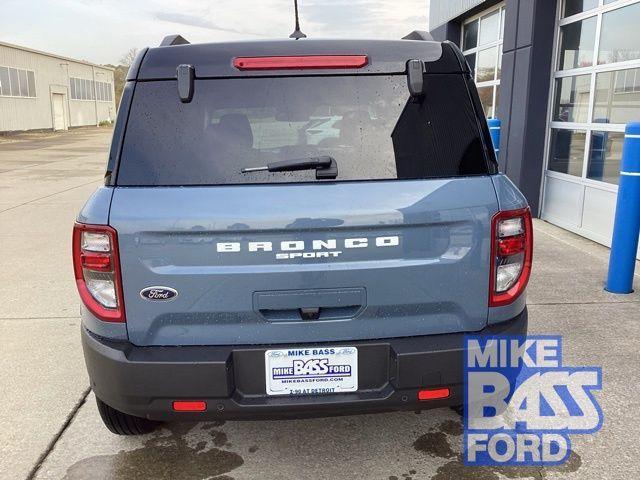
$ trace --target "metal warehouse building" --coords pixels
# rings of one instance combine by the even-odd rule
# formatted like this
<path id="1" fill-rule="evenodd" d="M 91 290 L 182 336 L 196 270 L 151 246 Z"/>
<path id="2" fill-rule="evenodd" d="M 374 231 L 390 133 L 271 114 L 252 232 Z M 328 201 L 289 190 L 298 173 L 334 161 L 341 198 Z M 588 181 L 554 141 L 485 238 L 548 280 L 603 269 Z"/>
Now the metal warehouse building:
<path id="1" fill-rule="evenodd" d="M 64 130 L 72 127 L 96 125 L 103 121 L 115 119 L 116 111 L 114 89 L 113 69 L 106 67 L 9 44 L 0 41 L 0 132 L 18 131 L 40 129 Z"/>
<path id="2" fill-rule="evenodd" d="M 525 193 L 535 214 L 550 222 L 606 245 L 610 245 L 613 224 L 625 123 L 640 119 L 640 0 L 507 0 L 502 2 L 475 0 L 430 0 L 430 27 L 432 35 L 439 40 L 451 40 L 460 46 L 473 70 L 486 115 L 499 118 L 503 125 L 499 159 L 501 168 Z"/>

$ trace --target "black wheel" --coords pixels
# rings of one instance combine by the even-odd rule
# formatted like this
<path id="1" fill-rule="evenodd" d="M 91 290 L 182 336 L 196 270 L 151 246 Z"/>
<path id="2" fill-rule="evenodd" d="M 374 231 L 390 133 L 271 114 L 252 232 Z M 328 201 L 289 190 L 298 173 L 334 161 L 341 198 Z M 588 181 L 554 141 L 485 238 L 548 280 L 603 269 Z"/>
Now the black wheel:
<path id="1" fill-rule="evenodd" d="M 463 417 L 464 415 L 464 409 L 465 409 L 464 405 L 457 405 L 453 406 L 450 406 L 450 409 L 457 413 L 460 417 Z"/>
<path id="2" fill-rule="evenodd" d="M 104 424 L 108 430 L 117 435 L 141 435 L 151 433 L 158 426 L 160 422 L 150 420 L 130 415 L 119 411 L 106 404 L 96 397 L 97 404 L 99 412 Z"/>

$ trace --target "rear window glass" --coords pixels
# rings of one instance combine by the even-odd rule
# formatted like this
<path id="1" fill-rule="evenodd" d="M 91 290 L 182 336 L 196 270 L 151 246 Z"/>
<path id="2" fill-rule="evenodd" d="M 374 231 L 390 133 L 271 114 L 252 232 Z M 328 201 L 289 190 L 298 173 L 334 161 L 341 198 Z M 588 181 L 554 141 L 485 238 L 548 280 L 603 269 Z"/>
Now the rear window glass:
<path id="1" fill-rule="evenodd" d="M 425 75 L 425 99 L 419 103 L 410 102 L 405 75 L 304 77 L 287 77 L 195 80 L 193 102 L 184 104 L 180 102 L 175 81 L 139 82 L 136 86 L 123 146 L 116 184 L 125 186 L 170 185 L 206 185 L 316 181 L 314 171 L 241 173 L 241 168 L 262 166 L 277 161 L 329 155 L 337 161 L 339 174 L 335 181 L 447 177 L 488 173 L 474 112 L 462 75 Z"/>

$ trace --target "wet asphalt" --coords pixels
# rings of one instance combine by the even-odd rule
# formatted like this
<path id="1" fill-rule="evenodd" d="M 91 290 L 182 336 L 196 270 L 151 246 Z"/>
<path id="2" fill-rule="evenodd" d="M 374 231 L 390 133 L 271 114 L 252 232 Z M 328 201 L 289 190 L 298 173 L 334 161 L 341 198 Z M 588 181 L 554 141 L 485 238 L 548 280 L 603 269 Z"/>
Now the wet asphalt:
<path id="1" fill-rule="evenodd" d="M 111 133 L 110 129 L 87 129 L 52 135 L 26 135 L 8 140 L 0 136 L 0 296 L 3 306 L 0 312 L 1 361 L 0 390 L 5 398 L 0 413 L 0 479 L 296 479 L 300 478 L 339 479 L 369 478 L 389 480 L 539 478 L 620 479 L 637 478 L 640 471 L 639 373 L 640 293 L 617 297 L 603 291 L 608 249 L 538 220 L 535 224 L 535 264 L 528 295 L 531 333 L 563 334 L 566 365 L 595 365 L 603 367 L 603 390 L 597 395 L 605 415 L 603 430 L 591 436 L 573 436 L 572 453 L 566 465 L 552 468 L 467 468 L 461 463 L 462 427 L 458 415 L 447 409 L 301 420 L 186 423 L 169 424 L 150 435 L 134 438 L 112 436 L 101 424 L 85 372 L 79 340 L 79 308 L 70 261 L 70 233 L 75 215 L 90 193 L 101 183 Z"/>

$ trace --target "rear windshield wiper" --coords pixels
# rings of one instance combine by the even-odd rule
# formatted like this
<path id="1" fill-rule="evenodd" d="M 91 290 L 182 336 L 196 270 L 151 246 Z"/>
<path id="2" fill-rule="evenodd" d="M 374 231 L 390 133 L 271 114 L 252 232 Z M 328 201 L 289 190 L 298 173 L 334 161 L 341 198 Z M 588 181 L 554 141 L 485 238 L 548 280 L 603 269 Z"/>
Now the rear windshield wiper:
<path id="1" fill-rule="evenodd" d="M 309 170 L 316 169 L 316 179 L 327 178 L 336 178 L 338 174 L 337 163 L 331 156 L 320 156 L 318 157 L 311 157 L 299 159 L 293 159 L 270 163 L 265 166 L 243 168 L 240 172 L 245 173 L 261 171 L 278 172 Z"/>

